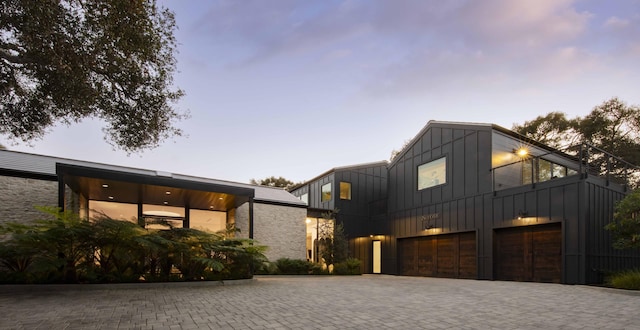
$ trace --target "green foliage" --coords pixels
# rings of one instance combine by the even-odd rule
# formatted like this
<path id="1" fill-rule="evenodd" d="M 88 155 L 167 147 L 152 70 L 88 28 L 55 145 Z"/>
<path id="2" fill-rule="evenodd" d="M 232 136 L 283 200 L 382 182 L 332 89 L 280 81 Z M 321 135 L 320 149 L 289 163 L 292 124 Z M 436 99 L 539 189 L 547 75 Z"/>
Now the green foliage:
<path id="1" fill-rule="evenodd" d="M 253 241 L 245 239 L 226 239 L 221 236 L 193 229 L 175 228 L 168 230 L 146 230 L 131 222 L 115 220 L 103 215 L 89 221 L 69 212 L 62 212 L 49 208 L 44 210 L 54 218 L 38 221 L 32 225 L 10 223 L 2 227 L 3 240 L 0 244 L 0 281 L 14 283 L 49 283 L 112 282 L 159 281 L 179 280 L 184 281 L 250 278 L 257 267 L 266 261 L 264 246 L 254 245 Z"/>
<path id="2" fill-rule="evenodd" d="M 271 176 L 260 180 L 252 179 L 250 181 L 251 184 L 266 186 L 275 187 L 285 188 L 286 189 L 291 187 L 295 185 L 295 183 L 283 177 L 279 177 Z"/>
<path id="3" fill-rule="evenodd" d="M 345 233 L 343 224 L 335 220 L 339 210 L 335 210 L 331 211 L 328 211 L 322 214 L 323 218 L 327 220 L 333 220 L 320 223 L 318 244 L 319 248 L 319 255 L 327 266 L 346 261 L 348 257 L 348 241 Z"/>
<path id="4" fill-rule="evenodd" d="M 285 275 L 307 275 L 312 273 L 313 263 L 306 260 L 285 258 L 281 258 L 276 260 L 275 264 L 278 270 L 278 274 Z"/>
<path id="5" fill-rule="evenodd" d="M 640 270 L 626 270 L 628 271 L 623 271 L 615 274 L 608 278 L 607 284 L 615 288 L 633 290 L 640 290 Z"/>
<path id="6" fill-rule="evenodd" d="M 551 112 L 544 116 L 539 116 L 533 120 L 527 121 L 522 125 L 514 125 L 512 129 L 516 132 L 526 136 L 534 140 L 555 148 L 562 149 L 564 146 L 574 144 L 579 142 L 580 137 L 578 133 L 575 129 L 578 122 L 576 118 L 572 120 L 566 118 L 566 114 L 559 112 Z"/>
<path id="7" fill-rule="evenodd" d="M 361 275 L 362 273 L 360 266 L 361 264 L 360 260 L 353 258 L 349 258 L 344 261 L 337 263 L 334 266 L 332 274 L 339 275 Z"/>
<path id="8" fill-rule="evenodd" d="M 522 125 L 513 125 L 513 130 L 530 138 L 555 148 L 561 149 L 570 154 L 578 154 L 579 149 L 565 149 L 580 143 L 587 143 L 599 149 L 589 149 L 589 166 L 602 174 L 608 173 L 625 180 L 630 179 L 630 184 L 635 185 L 639 184 L 638 169 L 633 169 L 635 177 L 628 172 L 629 168 L 623 164 L 619 164 L 607 155 L 603 151 L 616 156 L 631 164 L 640 164 L 640 106 L 630 106 L 617 98 L 612 98 L 593 108 L 587 116 L 567 119 L 564 113 L 552 112 L 544 116 L 540 116 L 531 121 L 527 121 Z"/>
<path id="9" fill-rule="evenodd" d="M 188 114 L 177 112 L 172 105 L 184 94 L 182 90 L 174 89 L 172 76 L 176 66 L 175 54 L 176 42 L 173 34 L 176 27 L 173 13 L 164 8 L 158 8 L 155 0 L 136 1 L 122 0 L 63 0 L 59 1 L 7 0 L 0 4 L 0 124 L 0 132 L 25 141 L 43 137 L 49 128 L 60 122 L 66 124 L 93 117 L 106 121 L 105 139 L 115 146 L 129 152 L 155 147 L 165 138 L 182 135 L 182 131 L 174 127 L 174 121 L 185 118 Z"/>
<path id="10" fill-rule="evenodd" d="M 606 225 L 605 229 L 611 232 L 614 240 L 613 245 L 614 248 L 619 249 L 640 248 L 640 190 L 636 190 L 617 203 L 614 210 L 614 221 Z"/>

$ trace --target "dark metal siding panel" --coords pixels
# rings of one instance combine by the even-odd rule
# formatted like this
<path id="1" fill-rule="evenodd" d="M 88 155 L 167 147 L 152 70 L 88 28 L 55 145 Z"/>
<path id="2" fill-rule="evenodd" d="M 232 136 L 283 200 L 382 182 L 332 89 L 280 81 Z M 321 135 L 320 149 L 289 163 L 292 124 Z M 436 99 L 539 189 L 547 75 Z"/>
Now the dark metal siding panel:
<path id="1" fill-rule="evenodd" d="M 613 215 L 615 203 L 625 197 L 625 192 L 613 187 L 609 187 L 599 182 L 588 180 L 585 185 L 588 215 L 586 246 L 585 245 L 587 266 L 586 283 L 597 283 L 602 282 L 604 274 L 608 272 L 626 269 L 640 268 L 640 249 L 617 250 L 612 247 L 612 238 L 610 233 L 602 228 L 613 220 Z"/>
<path id="2" fill-rule="evenodd" d="M 452 198 L 458 198 L 465 195 L 465 191 L 466 173 L 465 169 L 468 164 L 465 155 L 466 154 L 465 149 L 464 139 L 459 139 L 454 141 L 453 142 L 451 156 L 449 161 L 451 161 L 451 181 L 450 181 L 452 192 Z"/>
<path id="3" fill-rule="evenodd" d="M 478 135 L 473 133 L 464 137 L 464 154 L 465 158 L 464 165 L 464 195 L 469 196 L 478 193 L 478 178 L 480 174 L 478 170 L 479 166 L 478 149 Z"/>
<path id="4" fill-rule="evenodd" d="M 477 145 L 478 168 L 476 180 L 478 181 L 478 188 L 480 193 L 492 192 L 492 186 L 491 163 L 491 150 L 492 146 L 491 137 L 492 136 L 491 131 L 478 131 L 477 134 L 478 138 Z"/>

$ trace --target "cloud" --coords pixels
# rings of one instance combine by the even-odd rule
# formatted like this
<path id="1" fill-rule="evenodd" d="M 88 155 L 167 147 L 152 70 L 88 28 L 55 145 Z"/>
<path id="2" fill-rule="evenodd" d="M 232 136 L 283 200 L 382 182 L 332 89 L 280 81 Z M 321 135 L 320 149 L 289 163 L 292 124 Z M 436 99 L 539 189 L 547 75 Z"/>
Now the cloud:
<path id="1" fill-rule="evenodd" d="M 620 29 L 625 28 L 630 26 L 631 24 L 630 20 L 626 19 L 624 19 L 614 16 L 607 18 L 603 25 L 607 28 L 618 29 Z"/>

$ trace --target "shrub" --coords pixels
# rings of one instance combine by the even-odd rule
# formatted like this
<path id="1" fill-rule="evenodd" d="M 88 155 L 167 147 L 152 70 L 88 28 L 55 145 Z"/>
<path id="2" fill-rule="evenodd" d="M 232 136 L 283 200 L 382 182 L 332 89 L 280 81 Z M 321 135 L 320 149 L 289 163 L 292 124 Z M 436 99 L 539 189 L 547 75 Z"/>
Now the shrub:
<path id="1" fill-rule="evenodd" d="M 278 273 L 284 275 L 307 275 L 311 273 L 314 264 L 306 260 L 298 259 L 280 258 L 275 262 L 278 269 Z"/>
<path id="2" fill-rule="evenodd" d="M 221 236 L 193 229 L 183 228 L 172 228 L 168 230 L 147 230 L 127 221 L 115 220 L 103 215 L 89 221 L 69 212 L 60 212 L 54 208 L 41 209 L 54 216 L 53 219 L 38 221 L 32 225 L 11 223 L 0 226 L 0 234 L 5 234 L 0 240 L 0 283 L 92 283 L 150 281 L 183 281 L 251 278 L 254 272 L 266 259 L 263 253 L 267 247 L 255 245 L 252 240 L 235 238 L 225 239 Z"/>
<path id="3" fill-rule="evenodd" d="M 616 288 L 623 289 L 636 290 L 640 290 L 640 268 L 635 270 L 629 270 L 620 272 L 613 275 L 608 279 L 607 283 L 612 286 Z"/>
<path id="4" fill-rule="evenodd" d="M 361 275 L 362 273 L 360 266 L 361 263 L 360 260 L 353 258 L 348 258 L 346 261 L 337 263 L 334 266 L 333 270 L 333 274 L 338 275 Z"/>

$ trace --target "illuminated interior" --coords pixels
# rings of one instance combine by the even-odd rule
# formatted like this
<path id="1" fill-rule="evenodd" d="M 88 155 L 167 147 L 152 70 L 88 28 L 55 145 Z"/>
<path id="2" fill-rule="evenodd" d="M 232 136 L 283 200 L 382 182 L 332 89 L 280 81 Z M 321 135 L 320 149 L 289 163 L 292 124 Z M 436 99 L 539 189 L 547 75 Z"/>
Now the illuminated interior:
<path id="1" fill-rule="evenodd" d="M 306 225 L 306 238 L 307 260 L 315 262 L 321 262 L 319 255 L 319 250 L 318 237 L 324 237 L 330 233 L 330 237 L 333 237 L 332 233 L 334 228 L 334 220 L 327 219 L 321 218 L 312 218 L 308 217 L 305 221 Z"/>

